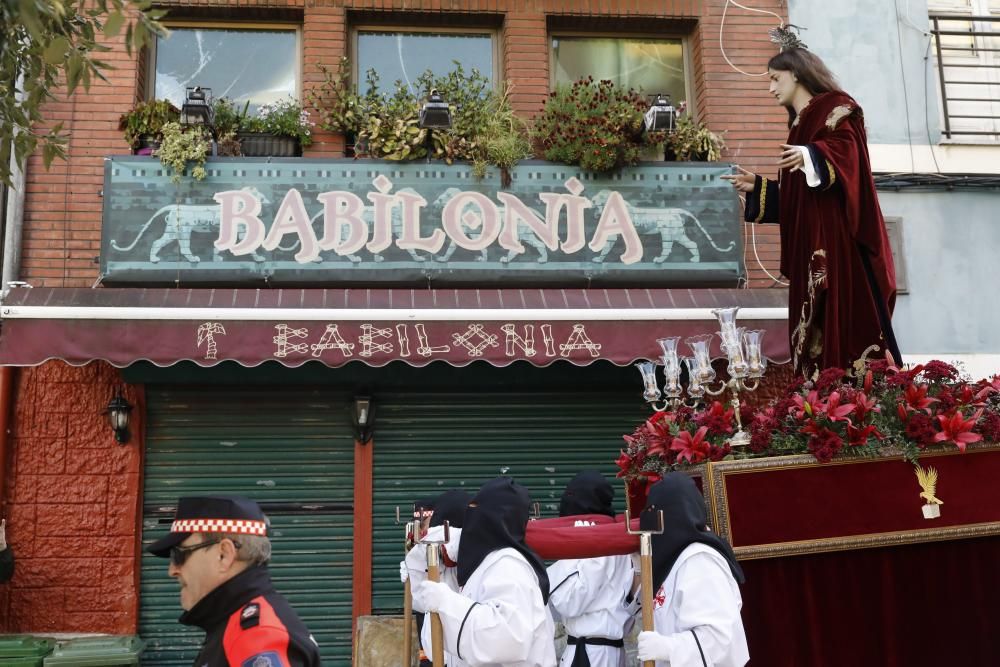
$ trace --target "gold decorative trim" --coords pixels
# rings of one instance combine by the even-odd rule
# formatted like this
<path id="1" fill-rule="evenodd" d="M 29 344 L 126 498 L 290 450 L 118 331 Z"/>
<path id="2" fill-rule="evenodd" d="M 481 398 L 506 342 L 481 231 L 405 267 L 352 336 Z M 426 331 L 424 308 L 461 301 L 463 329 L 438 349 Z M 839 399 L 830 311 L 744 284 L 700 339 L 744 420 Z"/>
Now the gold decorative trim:
<path id="1" fill-rule="evenodd" d="M 764 177 L 761 177 L 761 186 L 759 200 L 759 212 L 754 222 L 759 224 L 764 217 L 765 213 L 768 179 Z"/>
<path id="2" fill-rule="evenodd" d="M 836 129 L 839 123 L 853 112 L 854 108 L 849 105 L 841 105 L 834 108 L 827 117 L 825 124 L 828 130 L 833 131 Z"/>
<path id="3" fill-rule="evenodd" d="M 734 547 L 735 555 L 742 560 L 747 560 L 838 551 L 987 536 L 1000 534 L 1000 521 L 976 524 L 857 535 Z M 708 463 L 703 478 L 706 489 L 710 489 L 709 510 L 713 530 L 724 537 L 732 544 L 733 538 L 729 512 L 729 503 L 725 479 L 727 475 L 748 473 L 777 469 L 795 469 L 820 466 L 824 467 L 878 461 L 904 461 L 901 450 L 888 448 L 880 457 L 848 456 L 835 459 L 829 463 L 819 464 L 813 456 L 808 454 L 761 458 L 732 460 Z M 968 445 L 963 456 L 1000 450 L 1000 444 L 979 442 Z M 942 446 L 922 452 L 921 459 L 957 454 L 956 450 Z"/>
<path id="4" fill-rule="evenodd" d="M 808 334 L 815 315 L 818 288 L 826 288 L 827 269 L 825 248 L 813 251 L 808 264 L 808 272 L 807 297 L 802 304 L 798 323 L 791 334 L 793 367 L 801 372 L 805 370 L 803 363 L 803 357 L 807 351 L 806 344 L 809 338 Z M 811 355 L 817 342 L 813 340 L 808 351 Z"/>
<path id="5" fill-rule="evenodd" d="M 832 188 L 836 181 L 836 173 L 833 166 L 828 159 L 824 161 L 828 170 L 829 177 L 829 181 L 826 189 Z"/>

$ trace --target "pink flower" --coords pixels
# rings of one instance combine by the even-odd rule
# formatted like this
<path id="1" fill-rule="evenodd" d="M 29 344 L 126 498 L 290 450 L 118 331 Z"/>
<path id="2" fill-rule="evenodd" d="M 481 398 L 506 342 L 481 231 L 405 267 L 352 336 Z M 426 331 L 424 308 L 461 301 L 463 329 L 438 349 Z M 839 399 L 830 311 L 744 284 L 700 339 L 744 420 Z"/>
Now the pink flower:
<path id="1" fill-rule="evenodd" d="M 709 444 L 705 439 L 708 428 L 703 426 L 693 435 L 687 431 L 681 431 L 677 437 L 672 442 L 670 449 L 678 452 L 677 456 L 678 460 L 685 459 L 690 463 L 698 463 L 704 460 L 708 457 L 710 451 Z"/>

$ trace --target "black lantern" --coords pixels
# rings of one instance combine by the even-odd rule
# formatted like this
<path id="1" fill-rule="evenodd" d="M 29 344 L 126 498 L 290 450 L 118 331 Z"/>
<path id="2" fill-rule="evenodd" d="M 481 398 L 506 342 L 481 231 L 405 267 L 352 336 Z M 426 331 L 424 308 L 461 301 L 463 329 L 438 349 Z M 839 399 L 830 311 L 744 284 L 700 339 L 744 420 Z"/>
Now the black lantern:
<path id="1" fill-rule="evenodd" d="M 653 97 L 651 106 L 644 115 L 644 122 L 646 131 L 665 131 L 672 134 L 676 129 L 676 124 L 677 114 L 675 108 L 672 106 L 670 96 L 665 94 L 660 94 Z"/>
<path id="2" fill-rule="evenodd" d="M 374 428 L 374 406 L 371 397 L 367 396 L 355 396 L 352 414 L 352 419 L 355 437 L 358 442 L 363 445 L 371 441 Z"/>
<path id="3" fill-rule="evenodd" d="M 110 402 L 106 411 L 111 427 L 114 432 L 116 441 L 120 444 L 124 444 L 128 443 L 130 438 L 129 425 L 130 412 L 134 407 L 124 399 L 119 391 Z"/>
<path id="4" fill-rule="evenodd" d="M 182 125 L 191 126 L 210 126 L 212 122 L 211 89 L 196 86 L 186 88 L 186 98 L 181 110 L 180 121 Z"/>
<path id="5" fill-rule="evenodd" d="M 437 90 L 431 90 L 427 100 L 422 106 L 419 113 L 418 124 L 420 128 L 431 129 L 447 129 L 451 127 L 452 123 L 451 112 L 449 106 L 443 99 Z"/>

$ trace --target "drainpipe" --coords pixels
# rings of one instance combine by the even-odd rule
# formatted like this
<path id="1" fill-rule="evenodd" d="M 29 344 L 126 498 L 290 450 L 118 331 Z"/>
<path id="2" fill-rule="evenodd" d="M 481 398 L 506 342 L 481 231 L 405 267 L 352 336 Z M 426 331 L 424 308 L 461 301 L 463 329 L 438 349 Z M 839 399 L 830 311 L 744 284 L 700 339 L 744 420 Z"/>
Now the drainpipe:
<path id="1" fill-rule="evenodd" d="M 7 189 L 7 203 L 4 218 L 4 229 L 2 271 L 0 275 L 0 293 L 5 294 L 9 288 L 9 282 L 18 280 L 20 266 L 25 194 L 25 175 L 20 165 L 17 161 L 12 147 L 10 158 L 10 166 L 12 186 Z M 18 76 L 15 94 L 19 101 L 24 99 L 23 74 Z"/>

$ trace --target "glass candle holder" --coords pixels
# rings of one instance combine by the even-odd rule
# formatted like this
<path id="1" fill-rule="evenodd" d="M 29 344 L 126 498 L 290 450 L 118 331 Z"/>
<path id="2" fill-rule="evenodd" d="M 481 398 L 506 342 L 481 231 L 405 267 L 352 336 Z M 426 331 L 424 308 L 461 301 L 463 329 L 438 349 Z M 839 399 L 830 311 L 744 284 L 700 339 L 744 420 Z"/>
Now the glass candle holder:
<path id="1" fill-rule="evenodd" d="M 661 394 L 657 386 L 655 371 L 656 365 L 652 362 L 645 361 L 634 364 L 641 374 L 644 388 L 643 395 L 643 399 L 648 402 L 653 403 L 660 399 Z"/>

